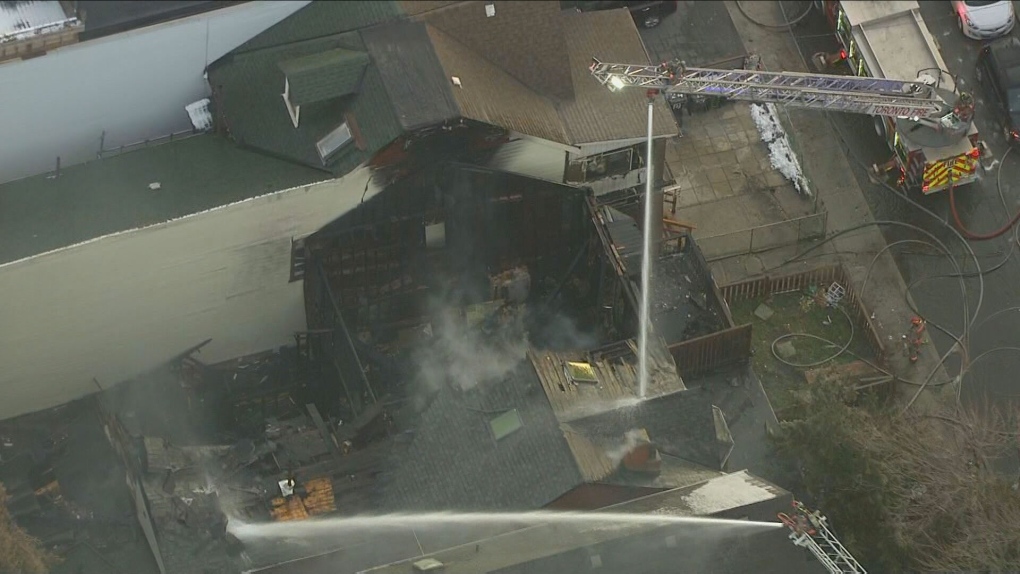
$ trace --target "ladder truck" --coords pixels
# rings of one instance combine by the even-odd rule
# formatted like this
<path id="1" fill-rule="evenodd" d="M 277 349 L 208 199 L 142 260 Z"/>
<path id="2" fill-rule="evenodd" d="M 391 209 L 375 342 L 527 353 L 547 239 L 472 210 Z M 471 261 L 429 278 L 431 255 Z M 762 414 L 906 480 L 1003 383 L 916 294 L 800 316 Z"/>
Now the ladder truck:
<path id="1" fill-rule="evenodd" d="M 901 78 L 923 73 L 939 78 L 939 83 L 949 91 L 955 91 L 955 79 L 949 74 L 937 44 L 924 22 L 917 1 L 839 1 L 827 0 L 819 4 L 841 47 L 839 53 L 819 56 L 818 62 L 824 65 L 845 63 L 850 72 L 858 76 L 881 78 Z M 954 139 L 931 139 L 929 134 L 911 132 L 898 125 L 897 117 L 875 118 L 875 129 L 895 155 L 888 165 L 896 163 L 907 185 L 930 193 L 976 181 L 980 177 L 975 159 L 984 155 L 989 159 L 990 153 L 979 137 L 977 128 L 972 124 L 965 137 Z"/>
<path id="2" fill-rule="evenodd" d="M 827 518 L 817 511 L 808 510 L 800 501 L 793 501 L 793 514 L 780 513 L 776 516 L 790 531 L 789 538 L 795 545 L 806 548 L 833 574 L 866 574 L 865 570 L 859 563 L 839 541 L 828 527 Z"/>
<path id="3" fill-rule="evenodd" d="M 877 77 L 764 71 L 757 56 L 749 56 L 743 69 L 729 70 L 687 67 L 684 62 L 678 60 L 657 65 L 606 63 L 594 58 L 589 70 L 597 80 L 611 90 L 640 87 L 666 94 L 706 95 L 765 104 L 771 103 L 803 108 L 865 114 L 876 117 L 876 125 L 889 130 L 896 153 L 894 158 L 881 167 L 875 166 L 875 171 L 887 173 L 899 167 L 897 183 L 905 187 L 918 187 L 925 195 L 976 181 L 979 177 L 979 160 L 983 155 L 988 156 L 987 147 L 976 140 L 977 132 L 973 125 L 974 103 L 970 96 L 956 91 L 955 85 L 939 79 L 943 74 L 938 70 L 920 70 L 914 81 Z"/>

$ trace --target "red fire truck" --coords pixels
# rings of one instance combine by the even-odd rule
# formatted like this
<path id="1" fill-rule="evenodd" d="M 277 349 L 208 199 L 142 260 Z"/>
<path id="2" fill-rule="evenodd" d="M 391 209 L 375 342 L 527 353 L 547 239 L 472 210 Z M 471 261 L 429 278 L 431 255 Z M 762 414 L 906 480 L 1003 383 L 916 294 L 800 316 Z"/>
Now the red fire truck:
<path id="1" fill-rule="evenodd" d="M 917 1 L 838 1 L 826 0 L 820 4 L 842 47 L 839 54 L 824 58 L 830 63 L 844 62 L 856 76 L 873 78 L 933 80 L 940 92 L 956 94 L 959 101 L 973 105 L 966 94 L 958 94 L 955 79 L 948 72 L 935 40 L 922 20 Z M 909 118 L 877 114 L 874 118 L 876 130 L 886 141 L 894 156 L 883 168 L 899 170 L 901 184 L 929 194 L 946 189 L 951 185 L 958 187 L 975 181 L 980 178 L 979 158 L 990 155 L 988 148 L 979 139 L 978 130 L 971 121 L 967 130 L 945 130 L 930 126 L 920 126 Z"/>

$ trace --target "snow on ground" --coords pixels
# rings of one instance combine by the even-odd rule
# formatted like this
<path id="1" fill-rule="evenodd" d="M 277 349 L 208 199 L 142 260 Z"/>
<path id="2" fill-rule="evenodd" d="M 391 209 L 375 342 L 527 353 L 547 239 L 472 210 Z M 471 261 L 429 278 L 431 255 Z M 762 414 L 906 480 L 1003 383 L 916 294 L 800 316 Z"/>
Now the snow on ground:
<path id="1" fill-rule="evenodd" d="M 772 167 L 780 171 L 782 175 L 792 182 L 796 190 L 803 195 L 811 197 L 812 193 L 804 176 L 802 169 L 779 119 L 777 107 L 773 103 L 765 104 L 751 103 L 751 114 L 763 142 L 767 144 Z"/>

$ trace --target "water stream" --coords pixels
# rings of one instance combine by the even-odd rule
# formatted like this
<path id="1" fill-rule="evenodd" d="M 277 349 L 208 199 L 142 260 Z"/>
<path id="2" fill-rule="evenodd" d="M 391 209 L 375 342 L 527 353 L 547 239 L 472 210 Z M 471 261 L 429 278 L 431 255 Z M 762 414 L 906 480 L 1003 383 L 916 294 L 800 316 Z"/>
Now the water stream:
<path id="1" fill-rule="evenodd" d="M 530 511 L 499 513 L 480 512 L 460 513 L 451 512 L 405 513 L 324 518 L 282 522 L 250 523 L 231 519 L 227 529 L 241 540 L 334 536 L 348 532 L 419 529 L 472 526 L 477 527 L 508 526 L 569 525 L 593 528 L 600 526 L 624 526 L 633 525 L 660 526 L 684 524 L 699 528 L 710 527 L 731 527 L 743 529 L 773 529 L 782 527 L 781 523 L 658 514 L 591 512 Z"/>
<path id="2" fill-rule="evenodd" d="M 648 347 L 650 311 L 650 277 L 652 256 L 653 208 L 654 197 L 653 192 L 654 171 L 653 160 L 653 98 L 648 98 L 647 125 L 648 136 L 646 142 L 647 151 L 646 158 L 646 182 L 643 225 L 643 243 L 641 272 L 638 351 L 639 349 L 639 398 L 646 398 L 649 375 L 648 357 L 649 359 Z"/>

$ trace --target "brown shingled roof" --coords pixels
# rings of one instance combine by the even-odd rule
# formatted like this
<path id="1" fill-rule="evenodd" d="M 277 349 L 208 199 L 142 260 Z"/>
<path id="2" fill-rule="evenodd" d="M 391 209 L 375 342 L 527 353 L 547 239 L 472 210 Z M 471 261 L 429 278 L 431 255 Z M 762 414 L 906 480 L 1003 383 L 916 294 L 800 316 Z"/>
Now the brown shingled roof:
<path id="1" fill-rule="evenodd" d="M 555 99 L 569 99 L 573 97 L 568 58 L 563 57 L 567 54 L 559 1 L 490 1 L 464 2 L 423 15 L 427 23 L 459 41 L 481 57 L 495 64 L 538 94 Z M 494 15 L 489 17 L 486 10 L 490 4 L 494 10 Z"/>
<path id="2" fill-rule="evenodd" d="M 592 77 L 588 69 L 593 56 L 605 62 L 632 63 L 638 64 L 650 61 L 633 20 L 628 11 L 624 9 L 581 13 L 566 10 L 560 14 L 569 55 L 569 69 L 574 86 L 575 96 L 572 100 L 560 103 L 559 109 L 572 143 L 576 145 L 630 139 L 643 136 L 647 128 L 647 101 L 645 92 L 637 87 L 612 93 Z M 661 98 L 656 98 L 653 131 L 656 136 L 675 135 L 678 130 L 670 109 Z"/>
<path id="3" fill-rule="evenodd" d="M 555 142 L 567 143 L 567 136 L 561 118 L 552 102 L 536 93 L 491 62 L 486 60 L 453 38 L 431 26 L 426 26 L 433 48 L 446 74 L 459 79 L 461 87 L 451 85 L 453 96 L 464 117 Z"/>
<path id="4" fill-rule="evenodd" d="M 605 61 L 639 63 L 649 61 L 636 26 L 626 9 L 583 13 L 560 9 L 559 1 L 499 1 L 491 0 L 450 3 L 430 2 L 429 10 L 420 9 L 414 1 L 417 18 L 427 23 L 432 45 L 447 76 L 458 78 L 462 85 L 450 87 L 464 117 L 567 145 L 576 145 L 642 138 L 646 132 L 646 103 L 644 91 L 634 89 L 612 94 L 591 77 L 588 68 L 593 55 Z M 653 134 L 660 136 L 677 134 L 677 128 L 667 105 L 658 100 Z M 485 13 L 487 4 L 494 5 L 495 15 L 490 17 Z"/>

